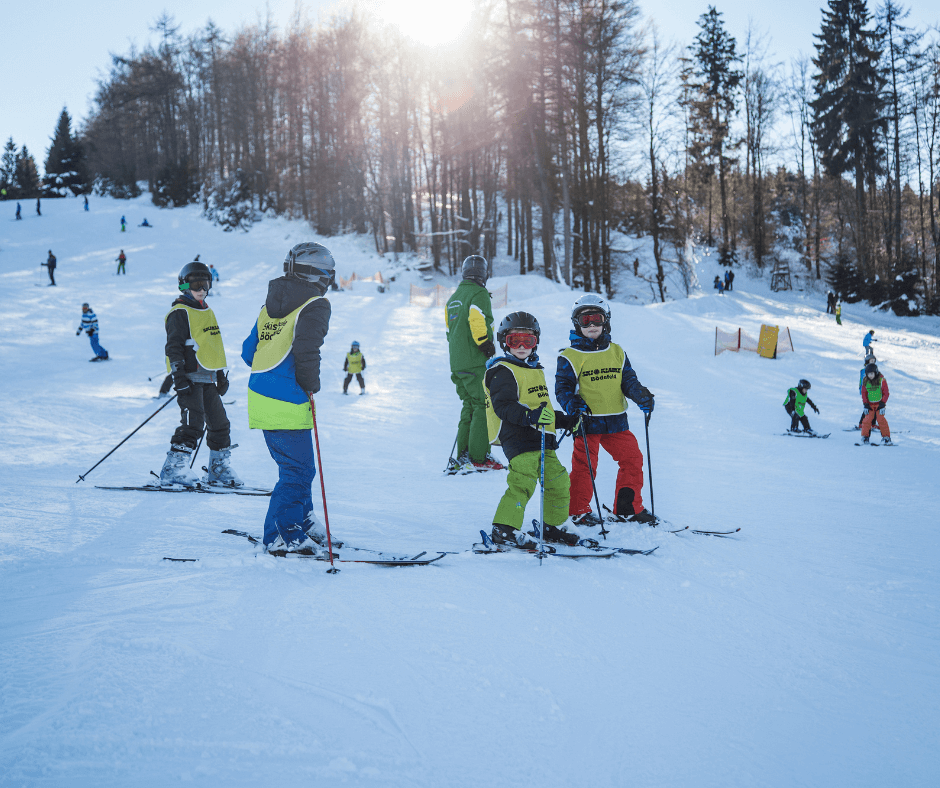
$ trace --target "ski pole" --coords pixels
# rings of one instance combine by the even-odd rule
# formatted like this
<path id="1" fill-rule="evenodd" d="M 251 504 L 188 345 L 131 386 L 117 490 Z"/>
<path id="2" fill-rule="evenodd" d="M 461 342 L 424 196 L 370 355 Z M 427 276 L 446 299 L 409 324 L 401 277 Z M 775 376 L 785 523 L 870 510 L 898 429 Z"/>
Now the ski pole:
<path id="1" fill-rule="evenodd" d="M 458 436 L 455 436 L 455 440 L 451 450 L 447 466 L 449 468 L 451 468 L 453 463 L 455 462 L 453 457 L 456 447 L 458 439 Z"/>
<path id="2" fill-rule="evenodd" d="M 596 504 L 598 509 L 598 515 L 600 519 L 600 532 L 606 541 L 606 535 L 608 532 L 604 527 L 604 518 L 597 491 L 591 460 L 588 442 L 586 436 L 586 430 L 582 421 L 581 425 L 584 448 Z"/>
<path id="3" fill-rule="evenodd" d="M 155 378 L 161 377 L 165 377 L 168 373 L 164 370 L 160 370 L 162 371 L 153 375 L 147 378 L 148 382 L 152 382 Z"/>
<path id="4" fill-rule="evenodd" d="M 655 516 L 655 509 L 651 468 L 650 447 L 648 425 L 652 414 L 648 413 L 645 416 L 645 424 L 646 440 L 647 454 L 648 476 L 650 492 L 651 510 L 651 514 Z"/>
<path id="5" fill-rule="evenodd" d="M 544 480 L 545 458 L 545 426 L 541 425 L 540 431 L 541 435 L 540 468 L 540 516 L 539 539 L 539 559 L 541 564 L 544 548 L 543 537 L 545 528 L 544 507 Z"/>
<path id="6" fill-rule="evenodd" d="M 323 467 L 320 450 L 317 425 L 315 405 L 312 393 L 308 393 L 308 397 L 310 402 L 313 421 L 317 458 L 317 464 L 319 467 L 319 473 L 327 537 L 329 554 L 331 567 L 326 573 L 334 574 L 339 572 L 339 569 L 334 566 L 333 559 L 331 536 L 328 515 L 324 481 L 323 474 Z"/>
<path id="7" fill-rule="evenodd" d="M 192 457 L 190 468 L 192 469 L 194 465 L 197 456 L 201 447 L 202 442 L 205 435 L 205 430 L 200 437 L 199 441 L 195 450 L 193 454 L 193 459 Z"/>
<path id="8" fill-rule="evenodd" d="M 118 444 L 93 466 L 76 480 L 76 484 L 80 481 L 84 481 L 86 476 L 112 454 L 163 409 L 177 398 L 177 394 L 174 394 L 167 402 L 162 405 L 133 431 Z"/>

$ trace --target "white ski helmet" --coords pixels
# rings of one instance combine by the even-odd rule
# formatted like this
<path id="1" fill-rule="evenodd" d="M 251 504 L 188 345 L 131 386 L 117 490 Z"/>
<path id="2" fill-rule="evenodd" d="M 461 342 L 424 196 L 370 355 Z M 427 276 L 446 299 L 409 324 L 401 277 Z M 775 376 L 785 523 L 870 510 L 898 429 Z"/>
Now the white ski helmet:
<path id="1" fill-rule="evenodd" d="M 575 331 L 579 336 L 583 336 L 578 318 L 581 313 L 588 312 L 600 312 L 605 315 L 604 330 L 609 333 L 611 329 L 610 324 L 611 312 L 607 301 L 602 297 L 596 294 L 586 294 L 577 298 L 572 307 L 571 314 L 571 318 Z"/>

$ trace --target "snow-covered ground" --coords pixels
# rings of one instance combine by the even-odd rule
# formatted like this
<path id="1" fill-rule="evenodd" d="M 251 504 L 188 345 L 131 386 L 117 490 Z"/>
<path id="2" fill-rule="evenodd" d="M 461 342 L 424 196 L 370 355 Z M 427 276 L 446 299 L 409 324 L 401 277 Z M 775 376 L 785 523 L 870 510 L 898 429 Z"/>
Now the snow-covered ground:
<path id="1" fill-rule="evenodd" d="M 895 318 L 850 304 L 838 328 L 815 293 L 769 294 L 764 283 L 739 274 L 733 292 L 645 307 L 614 304 L 613 332 L 658 400 L 649 431 L 657 513 L 692 528 L 743 527 L 738 538 L 725 540 L 624 525 L 612 527 L 612 543 L 659 550 L 652 556 L 576 562 L 517 555 L 454 554 L 427 568 L 389 569 L 348 564 L 331 577 L 322 563 L 270 558 L 221 530 L 233 527 L 260 534 L 267 498 L 102 491 L 94 485 L 143 483 L 161 465 L 179 409 L 170 405 L 82 483 L 75 479 L 151 413 L 163 368 L 163 318 L 176 292 L 176 271 L 196 254 L 219 269 L 223 280 L 212 299 L 232 367 L 233 464 L 248 484 L 273 485 L 277 472 L 258 431 L 248 431 L 240 349 L 289 246 L 315 237 L 297 222 L 265 220 L 248 233 L 222 233 L 189 209 L 159 211 L 144 199 L 128 202 L 93 199 L 90 214 L 75 200 L 45 201 L 43 218 L 0 218 L 0 296 L 4 321 L 0 399 L 0 784 L 7 786 L 161 786 L 181 781 L 204 785 L 593 786 L 933 786 L 940 771 L 939 469 L 940 320 Z M 505 476 L 442 477 L 460 409 L 449 376 L 441 310 L 409 306 L 407 287 L 418 275 L 405 271 L 384 295 L 368 284 L 335 295 L 317 406 L 332 531 L 352 543 L 397 552 L 464 551 L 490 524 Z M 862 335 L 875 327 L 898 448 L 857 448 L 858 384 Z M 555 351 L 566 344 L 571 293 L 539 277 L 508 276 L 510 308 L 532 311 L 543 326 L 542 358 L 552 374 Z M 713 355 L 715 326 L 757 334 L 762 321 L 789 326 L 797 352 L 772 362 L 747 353 Z M 811 379 L 825 441 L 785 438 L 784 392 L 802 376 Z M 343 276 L 392 270 L 361 238 L 326 238 Z M 367 397 L 341 396 L 343 354 L 356 338 L 367 359 Z M 88 339 L 75 336 L 84 300 L 96 311 L 111 361 L 92 365 Z M 58 256 L 57 288 L 36 287 L 49 248 Z M 614 469 L 605 454 L 598 477 L 601 499 L 611 504 Z M 709 257 L 697 273 L 706 288 L 716 272 Z M 128 255 L 127 277 L 114 276 L 119 248 Z"/>

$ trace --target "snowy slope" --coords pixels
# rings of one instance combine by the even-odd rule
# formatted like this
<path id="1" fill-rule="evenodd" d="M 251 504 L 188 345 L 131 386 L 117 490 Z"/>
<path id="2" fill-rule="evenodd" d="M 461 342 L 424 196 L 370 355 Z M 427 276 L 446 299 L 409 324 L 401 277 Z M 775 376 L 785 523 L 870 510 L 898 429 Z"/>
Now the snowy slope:
<path id="1" fill-rule="evenodd" d="M 163 356 L 162 319 L 175 293 L 175 272 L 198 252 L 224 279 L 213 300 L 232 369 L 233 464 L 248 484 L 273 485 L 277 472 L 257 431 L 248 431 L 243 398 L 248 375 L 237 354 L 289 246 L 315 237 L 298 222 L 267 220 L 247 234 L 224 234 L 189 209 L 158 211 L 143 198 L 130 202 L 94 200 L 87 215 L 76 200 L 46 201 L 44 217 L 0 224 L 0 291 L 6 327 L 2 344 L 0 550 L 0 785 L 155 786 L 183 780 L 202 785 L 599 786 L 927 786 L 936 780 L 940 684 L 937 473 L 940 456 L 940 323 L 934 319 L 900 319 L 855 308 L 838 328 L 809 294 L 770 295 L 739 275 L 735 292 L 646 307 L 614 304 L 614 333 L 658 402 L 649 430 L 657 513 L 694 528 L 742 527 L 740 538 L 723 540 L 623 525 L 609 536 L 618 545 L 659 549 L 654 556 L 583 562 L 458 553 L 425 568 L 386 569 L 348 564 L 334 577 L 319 563 L 273 559 L 221 530 L 234 527 L 260 534 L 267 499 L 101 491 L 94 484 L 142 483 L 162 462 L 179 409 L 169 406 L 81 484 L 74 480 L 154 410 Z M 465 550 L 490 521 L 505 480 L 502 475 L 441 478 L 460 408 L 449 379 L 441 310 L 408 306 L 406 272 L 385 295 L 368 285 L 330 296 L 334 308 L 317 408 L 333 532 L 354 544 L 398 551 Z M 857 448 L 847 428 L 857 421 L 861 335 L 873 326 L 891 391 L 888 413 L 898 448 Z M 510 308 L 531 310 L 543 325 L 541 356 L 549 369 L 566 341 L 571 293 L 541 278 L 509 276 Z M 789 326 L 797 352 L 771 362 L 746 353 L 713 355 L 715 325 L 757 332 L 762 321 Z M 827 442 L 785 438 L 784 393 L 800 377 L 810 378 Z M 361 238 L 326 239 L 344 276 L 388 267 Z M 356 338 L 368 360 L 366 397 L 340 395 L 343 355 Z M 91 365 L 87 338 L 75 336 L 82 300 L 91 302 L 113 361 Z M 58 288 L 34 287 L 49 247 L 59 257 Z M 598 480 L 602 500 L 611 503 L 615 470 L 605 455 Z M 127 277 L 113 276 L 119 248 L 128 254 Z M 197 563 L 169 563 L 162 557 L 199 558 Z M 135 227 L 145 214 L 155 229 Z M 645 447 L 641 419 L 632 426 Z"/>

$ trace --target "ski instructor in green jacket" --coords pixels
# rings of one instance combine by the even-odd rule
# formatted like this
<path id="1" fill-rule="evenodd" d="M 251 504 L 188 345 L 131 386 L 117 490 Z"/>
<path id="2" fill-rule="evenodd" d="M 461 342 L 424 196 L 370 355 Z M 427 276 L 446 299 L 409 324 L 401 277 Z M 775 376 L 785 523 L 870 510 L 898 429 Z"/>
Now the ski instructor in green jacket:
<path id="1" fill-rule="evenodd" d="M 470 255 L 462 263 L 462 281 L 446 306 L 445 311 L 451 375 L 462 404 L 457 436 L 457 463 L 461 466 L 471 465 L 478 470 L 500 469 L 504 467 L 489 454 L 489 447 L 483 383 L 487 360 L 495 355 L 492 309 L 490 295 L 485 286 L 489 273 L 488 261 L 480 255 Z"/>

